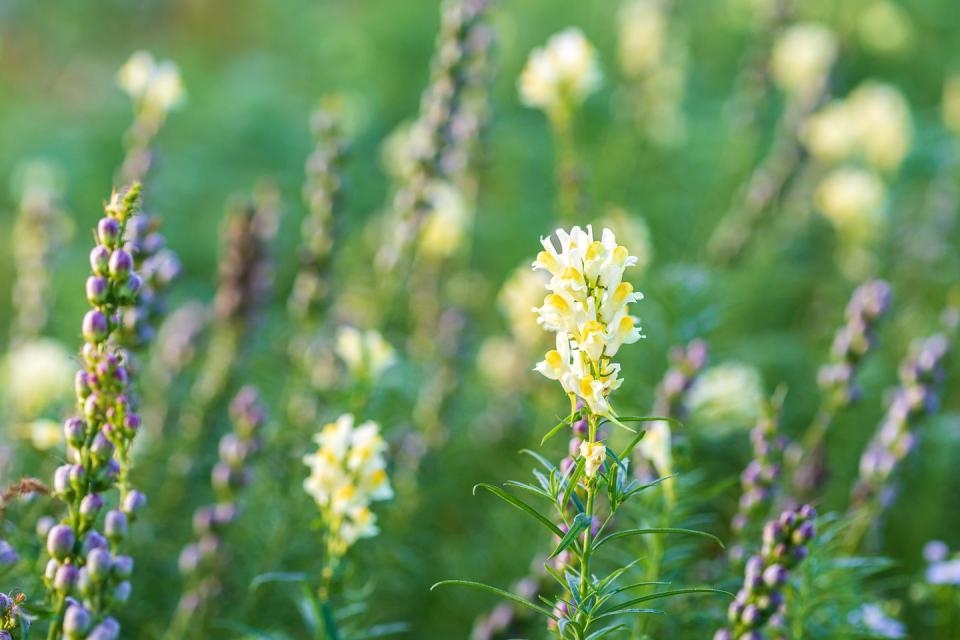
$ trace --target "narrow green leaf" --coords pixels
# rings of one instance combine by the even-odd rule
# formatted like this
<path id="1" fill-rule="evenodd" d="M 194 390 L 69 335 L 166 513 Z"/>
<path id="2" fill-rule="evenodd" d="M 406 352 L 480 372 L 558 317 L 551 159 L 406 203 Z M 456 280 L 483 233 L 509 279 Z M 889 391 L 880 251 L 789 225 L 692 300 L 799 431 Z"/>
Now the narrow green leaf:
<path id="1" fill-rule="evenodd" d="M 586 640 L 600 640 L 617 631 L 623 630 L 627 628 L 627 626 L 623 624 L 617 624 L 608 626 L 593 632 L 587 636 Z"/>
<path id="2" fill-rule="evenodd" d="M 504 590 L 482 583 L 472 581 L 460 580 L 443 580 L 430 587 L 431 592 L 440 586 L 464 586 L 486 591 L 492 593 L 538 612 L 554 620 L 558 618 L 549 610 L 519 596 Z"/>
<path id="3" fill-rule="evenodd" d="M 634 607 L 634 605 L 653 600 L 662 598 L 688 594 L 707 593 L 727 595 L 732 598 L 735 594 L 719 589 L 702 587 L 700 588 L 686 588 L 666 591 L 645 595 L 615 605 L 610 609 L 604 612 L 605 615 L 620 612 Z"/>
<path id="4" fill-rule="evenodd" d="M 549 557 L 549 559 L 554 558 L 576 541 L 578 536 L 591 525 L 592 518 L 583 513 L 578 513 L 571 523 L 568 531 L 562 538 L 558 545 Z"/>
<path id="5" fill-rule="evenodd" d="M 577 462 L 571 474 L 559 505 L 560 509 L 565 509 L 570 499 L 571 494 L 573 493 L 575 489 L 580 476 L 584 468 L 585 461 L 584 457 L 580 457 Z"/>
<path id="6" fill-rule="evenodd" d="M 553 497 L 545 491 L 539 488 L 526 483 L 511 480 L 505 482 L 504 485 L 518 488 L 528 492 L 545 498 L 551 502 L 553 502 Z"/>
<path id="7" fill-rule="evenodd" d="M 596 616 L 592 619 L 595 621 L 613 616 L 627 614 L 664 614 L 663 610 L 636 608 L 630 608 L 626 609 L 622 609 L 615 611 L 606 612 Z"/>
<path id="8" fill-rule="evenodd" d="M 250 583 L 249 590 L 253 591 L 265 584 L 280 582 L 297 583 L 308 582 L 308 574 L 301 572 L 269 572 L 255 576 Z"/>
<path id="9" fill-rule="evenodd" d="M 726 547 L 719 538 L 711 534 L 695 530 L 679 528 L 638 528 L 619 531 L 609 534 L 597 541 L 594 548 L 598 548 L 605 543 L 616 539 L 638 535 L 655 534 L 677 534 L 698 536 L 708 538 L 716 542 L 722 548 Z"/>
<path id="10" fill-rule="evenodd" d="M 551 532 L 562 538 L 563 533 L 551 520 L 523 501 L 508 493 L 499 487 L 486 483 L 479 483 L 473 487 L 473 494 L 476 495 L 476 489 L 479 487 L 487 490 L 496 495 L 508 503 L 525 512 L 532 516 L 547 527 Z"/>
<path id="11" fill-rule="evenodd" d="M 544 435 L 540 443 L 541 447 L 549 440 L 561 430 L 565 427 L 571 424 L 571 418 L 568 417 L 559 423 Z"/>
<path id="12" fill-rule="evenodd" d="M 529 455 L 534 458 L 539 462 L 549 471 L 553 471 L 556 467 L 549 461 L 545 457 L 538 453 L 528 449 L 521 449 L 520 453 L 524 454 Z"/>

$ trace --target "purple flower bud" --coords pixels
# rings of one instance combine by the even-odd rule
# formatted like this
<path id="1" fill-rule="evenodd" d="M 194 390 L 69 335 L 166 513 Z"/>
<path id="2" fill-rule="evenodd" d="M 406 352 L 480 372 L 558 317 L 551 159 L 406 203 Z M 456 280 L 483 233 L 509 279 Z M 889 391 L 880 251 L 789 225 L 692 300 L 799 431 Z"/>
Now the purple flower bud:
<path id="1" fill-rule="evenodd" d="M 86 470 L 83 465 L 80 464 L 70 465 L 69 474 L 69 480 L 70 484 L 74 489 L 79 491 L 83 488 L 87 478 Z"/>
<path id="2" fill-rule="evenodd" d="M 16 552 L 10 544 L 4 540 L 0 540 L 0 567 L 9 567 L 16 563 L 20 559 Z"/>
<path id="3" fill-rule="evenodd" d="M 45 566 L 44 578 L 51 583 L 55 578 L 55 577 L 60 565 L 56 559 L 51 558 Z"/>
<path id="4" fill-rule="evenodd" d="M 93 272 L 97 275 L 103 276 L 107 275 L 110 256 L 110 250 L 106 247 L 102 245 L 98 245 L 90 252 L 90 265 Z"/>
<path id="5" fill-rule="evenodd" d="M 134 565 L 133 559 L 130 556 L 122 555 L 114 558 L 113 565 L 113 572 L 116 577 L 123 579 L 129 578 L 132 574 Z"/>
<path id="6" fill-rule="evenodd" d="M 131 583 L 129 581 L 125 580 L 116 585 L 113 592 L 112 597 L 115 603 L 122 604 L 126 603 L 129 599 L 132 589 Z"/>
<path id="7" fill-rule="evenodd" d="M 721 629 L 716 631 L 713 637 L 713 640 L 733 640 L 732 634 L 729 630 L 725 629 Z"/>
<path id="8" fill-rule="evenodd" d="M 231 523 L 237 518 L 239 511 L 235 503 L 229 502 L 231 503 L 220 503 L 215 506 L 214 511 L 214 521 L 216 525 L 221 528 Z"/>
<path id="9" fill-rule="evenodd" d="M 213 508 L 208 507 L 201 507 L 195 511 L 193 518 L 193 527 L 194 531 L 198 536 L 207 534 L 213 531 L 215 521 Z"/>
<path id="10" fill-rule="evenodd" d="M 125 497 L 122 502 L 121 509 L 130 516 L 134 516 L 146 506 L 147 500 L 146 496 L 142 492 L 135 490 L 131 490 Z"/>
<path id="11" fill-rule="evenodd" d="M 804 504 L 798 509 L 798 513 L 800 517 L 806 520 L 812 520 L 816 519 L 817 515 L 816 510 L 812 506 L 808 504 Z"/>
<path id="12" fill-rule="evenodd" d="M 86 282 L 86 296 L 91 305 L 98 306 L 102 305 L 107 301 L 110 291 L 109 282 L 104 276 L 90 276 Z"/>
<path id="13" fill-rule="evenodd" d="M 112 618 L 106 618 L 103 622 L 92 629 L 86 640 L 115 640 L 119 637 L 120 627 L 116 620 Z"/>
<path id="14" fill-rule="evenodd" d="M 87 312 L 84 317 L 82 325 L 82 334 L 85 340 L 90 343 L 98 343 L 102 342 L 107 338 L 109 329 L 106 316 L 100 310 L 94 309 Z"/>
<path id="15" fill-rule="evenodd" d="M 98 494 L 94 493 L 85 496 L 81 502 L 80 507 L 80 514 L 86 519 L 91 520 L 95 518 L 103 506 L 103 500 Z"/>
<path id="16" fill-rule="evenodd" d="M 775 564 L 766 568 L 763 573 L 763 581 L 771 588 L 781 585 L 786 582 L 788 575 L 787 570 L 781 565 Z"/>
<path id="17" fill-rule="evenodd" d="M 112 565 L 112 559 L 110 554 L 105 548 L 94 548 L 87 554 L 85 567 L 89 575 L 90 579 L 97 583 L 104 581 L 109 575 Z"/>
<path id="18" fill-rule="evenodd" d="M 83 606 L 77 603 L 71 603 L 67 608 L 64 615 L 63 626 L 63 630 L 66 634 L 68 638 L 81 637 L 85 634 L 90 627 L 91 621 L 89 613 Z"/>
<path id="19" fill-rule="evenodd" d="M 115 247 L 119 242 L 121 229 L 119 223 L 115 218 L 105 217 L 99 221 L 97 230 L 98 234 L 98 238 L 100 242 L 108 247 Z"/>
<path id="20" fill-rule="evenodd" d="M 134 413 L 130 413 L 124 417 L 124 428 L 133 433 L 137 432 L 140 428 L 141 422 L 140 416 Z"/>
<path id="21" fill-rule="evenodd" d="M 54 580 L 54 587 L 59 593 L 65 595 L 70 593 L 75 585 L 78 577 L 78 570 L 74 565 L 68 564 L 63 564 L 57 569 Z"/>
<path id="22" fill-rule="evenodd" d="M 106 515 L 104 523 L 104 531 L 108 539 L 112 542 L 116 543 L 121 541 L 128 535 L 128 520 L 126 514 L 118 510 L 111 510 Z"/>
<path id="23" fill-rule="evenodd" d="M 792 538 L 793 543 L 797 545 L 802 545 L 810 541 L 815 536 L 815 524 L 811 521 L 804 521 L 794 532 Z"/>
<path id="24" fill-rule="evenodd" d="M 125 280 L 130 274 L 133 268 L 133 261 L 129 253 L 121 248 L 113 250 L 109 260 L 109 272 L 111 276 L 120 280 Z"/>
<path id="25" fill-rule="evenodd" d="M 67 444 L 75 448 L 80 448 L 83 444 L 85 440 L 85 424 L 80 418 L 76 417 L 68 418 L 64 423 L 64 438 Z"/>
<path id="26" fill-rule="evenodd" d="M 74 532 L 70 526 L 63 524 L 58 524 L 51 529 L 47 538 L 47 549 L 50 555 L 54 558 L 62 561 L 70 555 L 73 549 L 76 540 Z"/>
<path id="27" fill-rule="evenodd" d="M 106 549 L 108 546 L 108 541 L 104 536 L 95 530 L 90 530 L 86 536 L 83 547 L 86 554 L 88 554 L 95 549 Z"/>
<path id="28" fill-rule="evenodd" d="M 96 434 L 90 447 L 90 451 L 99 461 L 104 462 L 113 454 L 115 448 L 114 446 L 102 431 Z"/>
<path id="29" fill-rule="evenodd" d="M 178 564 L 181 574 L 188 576 L 192 575 L 198 568 L 200 561 L 199 550 L 196 544 L 190 544 L 183 549 L 179 557 Z"/>
<path id="30" fill-rule="evenodd" d="M 54 493 L 63 496 L 68 496 L 72 493 L 72 488 L 70 484 L 70 471 L 73 465 L 65 464 L 60 466 L 54 471 L 53 482 Z"/>
<path id="31" fill-rule="evenodd" d="M 753 604 L 746 604 L 741 615 L 741 619 L 747 626 L 752 626 L 758 623 L 760 619 L 760 612 L 757 606 Z"/>
<path id="32" fill-rule="evenodd" d="M 131 272 L 126 279 L 119 286 L 117 290 L 118 295 L 123 301 L 131 302 L 135 300 L 137 296 L 141 291 L 143 286 L 143 281 L 139 275 Z"/>
<path id="33" fill-rule="evenodd" d="M 37 535 L 40 539 L 45 540 L 51 528 L 56 525 L 56 520 L 51 516 L 44 516 L 38 519 L 35 530 Z"/>

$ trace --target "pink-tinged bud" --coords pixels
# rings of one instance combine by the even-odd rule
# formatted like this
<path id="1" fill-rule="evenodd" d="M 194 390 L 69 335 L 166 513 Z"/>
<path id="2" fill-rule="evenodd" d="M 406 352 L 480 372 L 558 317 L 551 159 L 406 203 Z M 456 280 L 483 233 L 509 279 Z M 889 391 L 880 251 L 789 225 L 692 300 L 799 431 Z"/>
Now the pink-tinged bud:
<path id="1" fill-rule="evenodd" d="M 94 275 L 89 277 L 86 282 L 86 292 L 87 300 L 93 305 L 98 306 L 103 304 L 107 301 L 110 292 L 109 281 L 103 276 Z"/>
<path id="2" fill-rule="evenodd" d="M 51 529 L 47 538 L 47 549 L 51 556 L 56 559 L 62 561 L 70 555 L 73 549 L 76 539 L 72 528 L 67 525 L 62 524 L 58 524 Z"/>
<path id="3" fill-rule="evenodd" d="M 106 246 L 98 245 L 91 251 L 89 260 L 92 271 L 97 275 L 102 276 L 106 276 L 109 268 L 110 251 Z"/>
<path id="4" fill-rule="evenodd" d="M 133 261 L 129 253 L 124 250 L 118 248 L 113 251 L 109 259 L 109 271 L 110 275 L 120 280 L 125 280 L 130 274 L 133 268 Z"/>
<path id="5" fill-rule="evenodd" d="M 97 232 L 98 238 L 100 242 L 108 247 L 114 247 L 119 244 L 121 231 L 119 222 L 115 218 L 105 217 L 98 222 Z"/>
<path id="6" fill-rule="evenodd" d="M 107 338 L 109 329 L 107 319 L 105 315 L 100 311 L 96 309 L 87 312 L 83 319 L 82 328 L 82 334 L 85 340 L 89 343 L 101 343 Z"/>

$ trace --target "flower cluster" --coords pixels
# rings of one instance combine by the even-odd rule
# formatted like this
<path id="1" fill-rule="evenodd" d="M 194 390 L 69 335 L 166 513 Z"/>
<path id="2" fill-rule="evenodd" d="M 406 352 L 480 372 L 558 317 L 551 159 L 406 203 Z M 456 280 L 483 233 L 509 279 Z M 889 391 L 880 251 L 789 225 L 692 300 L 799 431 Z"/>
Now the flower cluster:
<path id="1" fill-rule="evenodd" d="M 774 45 L 771 55 L 770 64 L 771 75 L 778 86 L 788 94 L 802 100 L 811 100 L 821 93 L 826 82 L 831 67 L 836 59 L 838 46 L 835 36 L 831 30 L 820 24 L 814 23 L 799 23 L 791 26 L 781 34 Z"/>
<path id="2" fill-rule="evenodd" d="M 900 386 L 896 389 L 880 427 L 860 459 L 860 475 L 853 494 L 853 501 L 856 506 L 879 497 L 883 502 L 890 497 L 887 484 L 899 464 L 914 448 L 916 437 L 911 431 L 920 418 L 936 409 L 939 403 L 937 387 L 944 377 L 943 364 L 950 345 L 948 339 L 942 334 L 936 334 L 913 344 L 910 354 L 900 366 Z"/>
<path id="3" fill-rule="evenodd" d="M 609 394 L 621 385 L 620 365 L 612 361 L 621 345 L 633 343 L 643 337 L 636 318 L 631 315 L 629 305 L 643 297 L 629 282 L 623 281 L 624 270 L 637 262 L 625 247 L 617 244 L 613 232 L 605 228 L 599 241 L 595 240 L 591 226 L 585 230 L 575 226 L 569 233 L 561 228 L 556 232 L 559 250 L 550 238 L 542 238 L 543 251 L 539 253 L 532 267 L 547 271 L 552 276 L 547 286 L 549 292 L 541 307 L 533 309 L 538 313 L 538 321 L 546 330 L 556 332 L 556 349 L 549 351 L 535 369 L 550 379 L 558 380 L 570 398 L 580 397 L 594 414 L 604 416 L 615 415 L 608 399 Z"/>
<path id="4" fill-rule="evenodd" d="M 0 593 L 0 640 L 19 640 L 23 637 L 22 632 L 29 628 L 29 622 L 25 619 L 22 607 L 26 599 L 24 594 L 9 595 L 4 593 Z"/>
<path id="5" fill-rule="evenodd" d="M 54 473 L 53 493 L 68 505 L 68 515 L 62 523 L 52 527 L 47 534 L 47 549 L 51 557 L 43 580 L 59 614 L 72 609 L 81 610 L 79 630 L 102 618 L 105 625 L 109 608 L 129 598 L 132 560 L 112 553 L 127 535 L 128 523 L 145 504 L 145 495 L 128 487 L 128 452 L 141 423 L 130 393 L 131 375 L 122 351 L 110 342 L 119 327 L 122 308 L 135 302 L 143 283 L 134 270 L 134 260 L 123 244 L 127 224 L 131 218 L 140 192 L 138 183 L 124 192 L 114 192 L 96 229 L 98 244 L 90 254 L 92 272 L 86 283 L 87 298 L 93 308 L 83 318 L 82 331 L 85 342 L 81 356 L 83 368 L 76 376 L 76 394 L 80 415 L 68 419 L 63 426 L 68 461 Z M 109 510 L 104 518 L 104 537 L 94 528 L 105 501 L 101 494 L 116 486 L 120 489 L 119 508 Z M 74 616 L 65 616 L 54 621 L 55 628 L 62 623 L 65 633 Z M 80 637 L 86 631 L 77 631 L 68 637 Z M 94 638 L 112 637 L 102 631 Z"/>
<path id="6" fill-rule="evenodd" d="M 392 498 L 393 493 L 386 470 L 385 454 L 387 446 L 380 434 L 380 428 L 375 422 L 369 421 L 355 427 L 352 414 L 343 414 L 336 421 L 326 425 L 315 437 L 319 449 L 315 452 L 304 456 L 304 462 L 310 469 L 310 474 L 304 482 L 304 488 L 315 500 L 320 509 L 326 531 L 326 547 L 330 560 L 341 557 L 358 539 L 375 536 L 378 532 L 375 516 L 369 506 L 373 502 Z"/>
<path id="7" fill-rule="evenodd" d="M 949 547 L 943 541 L 935 540 L 924 545 L 923 555 L 927 565 L 924 575 L 926 582 L 932 585 L 941 585 L 960 586 L 960 554 L 951 555 Z"/>
<path id="8" fill-rule="evenodd" d="M 887 282 L 880 280 L 873 280 L 862 285 L 855 290 L 845 310 L 846 323 L 836 332 L 831 349 L 832 362 L 821 367 L 818 373 L 818 383 L 828 397 L 828 403 L 833 406 L 845 406 L 859 398 L 859 390 L 854 379 L 857 369 L 865 356 L 876 343 L 875 331 L 877 325 L 889 308 L 891 299 L 891 287 Z"/>
<path id="9" fill-rule="evenodd" d="M 338 328 L 334 347 L 336 354 L 344 363 L 350 376 L 355 380 L 376 380 L 389 367 L 397 360 L 394 349 L 377 330 L 370 330 L 363 332 L 354 327 L 346 325 Z"/>
<path id="10" fill-rule="evenodd" d="M 193 525 L 196 541 L 184 547 L 179 559 L 180 571 L 191 585 L 181 598 L 174 626 L 181 629 L 204 604 L 221 591 L 218 573 L 223 561 L 223 544 L 221 539 L 224 531 L 239 515 L 238 494 L 249 482 L 252 474 L 251 461 L 261 448 L 260 432 L 267 420 L 267 412 L 255 387 L 247 386 L 240 390 L 229 405 L 234 430 L 221 438 L 219 444 L 219 460 L 212 470 L 211 481 L 217 500 L 216 504 L 201 507 L 194 512 Z"/>
<path id="11" fill-rule="evenodd" d="M 313 113 L 310 120 L 316 146 L 306 161 L 306 179 L 303 186 L 303 197 L 309 212 L 301 224 L 300 265 L 288 302 L 290 312 L 300 319 L 306 319 L 317 312 L 329 295 L 330 287 L 328 270 L 335 240 L 336 215 L 342 193 L 342 166 L 346 156 L 347 144 L 337 117 L 329 110 L 320 108 Z"/>
<path id="12" fill-rule="evenodd" d="M 808 555 L 806 546 L 815 535 L 815 510 L 807 504 L 797 509 L 783 512 L 778 519 L 768 522 L 763 529 L 763 542 L 760 554 L 750 557 L 746 563 L 743 589 L 739 591 L 728 609 L 729 628 L 718 630 L 714 636 L 714 640 L 759 640 L 763 638 L 762 628 L 777 622 L 775 618 L 782 614 L 784 602 L 783 589 L 789 578 L 789 572 Z"/>
<path id="13" fill-rule="evenodd" d="M 731 523 L 732 530 L 743 540 L 749 537 L 751 525 L 759 519 L 762 520 L 770 510 L 780 478 L 785 441 L 778 431 L 782 396 L 777 396 L 764 403 L 756 425 L 751 431 L 750 436 L 753 452 L 753 458 L 741 475 L 742 494 L 739 503 L 739 508 Z M 731 548 L 730 557 L 736 561 L 745 559 L 746 552 L 743 544 Z"/>
<path id="14" fill-rule="evenodd" d="M 525 105 L 549 112 L 564 111 L 579 104 L 589 95 L 598 89 L 602 81 L 602 73 L 596 59 L 594 48 L 578 28 L 568 28 L 550 38 L 544 47 L 533 49 L 519 80 L 518 87 L 521 99 Z"/>

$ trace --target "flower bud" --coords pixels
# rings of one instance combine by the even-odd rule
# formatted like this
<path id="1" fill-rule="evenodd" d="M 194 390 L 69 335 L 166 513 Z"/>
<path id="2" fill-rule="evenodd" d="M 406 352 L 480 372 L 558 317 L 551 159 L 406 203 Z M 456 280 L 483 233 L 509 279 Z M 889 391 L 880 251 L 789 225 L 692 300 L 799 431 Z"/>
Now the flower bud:
<path id="1" fill-rule="evenodd" d="M 52 583 L 60 566 L 60 565 L 56 559 L 51 558 L 45 566 L 44 577 L 47 581 Z"/>
<path id="2" fill-rule="evenodd" d="M 70 526 L 63 524 L 58 524 L 51 529 L 47 538 L 47 550 L 52 557 L 58 560 L 63 560 L 71 554 L 75 543 L 75 535 L 73 530 Z"/>
<path id="3" fill-rule="evenodd" d="M 54 580 L 54 588 L 62 595 L 69 594 L 72 590 L 76 583 L 78 575 L 78 570 L 73 564 L 64 564 L 59 566 L 56 572 Z"/>
<path id="4" fill-rule="evenodd" d="M 131 272 L 126 279 L 118 286 L 117 293 L 120 298 L 125 301 L 130 302 L 134 301 L 142 289 L 143 282 L 140 276 Z"/>
<path id="5" fill-rule="evenodd" d="M 111 510 L 106 515 L 104 525 L 104 530 L 107 537 L 110 541 L 116 543 L 121 541 L 127 536 L 128 530 L 128 520 L 126 514 L 118 510 Z"/>
<path id="6" fill-rule="evenodd" d="M 56 520 L 51 516 L 44 516 L 39 518 L 37 522 L 35 531 L 40 539 L 46 539 L 46 538 L 51 528 L 56 525 Z"/>
<path id="7" fill-rule="evenodd" d="M 96 308 L 87 312 L 83 319 L 82 328 L 82 334 L 85 340 L 90 343 L 98 343 L 102 342 L 107 338 L 109 330 L 107 319 L 105 315 Z"/>
<path id="8" fill-rule="evenodd" d="M 85 467 L 81 464 L 70 465 L 69 474 L 69 479 L 71 487 L 79 492 L 83 488 L 87 478 Z"/>
<path id="9" fill-rule="evenodd" d="M 84 399 L 90 394 L 91 390 L 89 374 L 81 369 L 75 375 L 75 393 L 79 398 Z"/>
<path id="10" fill-rule="evenodd" d="M 90 450 L 96 459 L 102 463 L 108 460 L 113 453 L 115 448 L 114 446 L 102 431 L 96 434 L 90 447 Z"/>
<path id="11" fill-rule="evenodd" d="M 95 518 L 103 506 L 103 501 L 99 494 L 92 493 L 85 496 L 81 502 L 79 511 L 82 517 L 88 520 L 91 520 Z"/>
<path id="12" fill-rule="evenodd" d="M 11 545 L 4 540 L 0 540 L 0 568 L 4 568 L 14 565 L 19 559 L 19 557 Z"/>
<path id="13" fill-rule="evenodd" d="M 141 492 L 136 490 L 132 490 L 124 497 L 121 508 L 127 514 L 132 517 L 142 510 L 146 506 L 147 500 L 146 496 Z"/>
<path id="14" fill-rule="evenodd" d="M 86 282 L 86 293 L 87 299 L 91 305 L 98 306 L 102 305 L 108 300 L 110 292 L 109 282 L 104 276 L 90 276 Z"/>
<path id="15" fill-rule="evenodd" d="M 122 555 L 114 558 L 113 565 L 113 574 L 117 577 L 123 579 L 129 578 L 132 574 L 134 565 L 133 559 L 130 556 Z"/>
<path id="16" fill-rule="evenodd" d="M 80 418 L 76 417 L 68 418 L 64 423 L 64 438 L 67 444 L 75 448 L 80 448 L 83 444 L 85 440 L 85 424 Z"/>
<path id="17" fill-rule="evenodd" d="M 72 488 L 70 482 L 70 472 L 73 465 L 65 464 L 60 466 L 55 470 L 53 478 L 53 485 L 54 493 L 60 496 L 68 497 L 72 492 Z"/>
<path id="18" fill-rule="evenodd" d="M 115 586 L 112 596 L 115 603 L 122 604 L 126 603 L 129 599 L 132 590 L 131 583 L 125 580 Z"/>
<path id="19" fill-rule="evenodd" d="M 108 273 L 110 254 L 110 250 L 106 247 L 102 245 L 98 245 L 90 252 L 90 265 L 93 272 L 97 275 L 104 276 Z"/>
<path id="20" fill-rule="evenodd" d="M 109 272 L 111 276 L 122 281 L 128 278 L 133 268 L 133 261 L 129 253 L 123 249 L 119 248 L 113 251 L 109 260 Z"/>
<path id="21" fill-rule="evenodd" d="M 96 583 L 104 581 L 109 575 L 112 564 L 112 560 L 110 554 L 106 549 L 100 548 L 95 548 L 87 554 L 85 567 L 91 580 Z"/>
<path id="22" fill-rule="evenodd" d="M 71 603 L 67 608 L 64 615 L 63 626 L 63 630 L 69 640 L 78 640 L 84 636 L 89 628 L 91 622 L 89 613 L 82 605 L 75 603 Z"/>
<path id="23" fill-rule="evenodd" d="M 84 552 L 88 554 L 95 549 L 106 549 L 108 545 L 107 539 L 101 534 L 95 530 L 91 530 L 86 536 L 83 547 Z"/>
<path id="24" fill-rule="evenodd" d="M 763 581 L 771 588 L 781 585 L 786 582 L 788 576 L 787 571 L 782 565 L 775 564 L 766 568 L 763 573 Z"/>
<path id="25" fill-rule="evenodd" d="M 119 243 L 121 231 L 119 222 L 115 218 L 105 217 L 99 221 L 97 231 L 98 238 L 100 242 L 108 247 L 116 247 Z"/>

